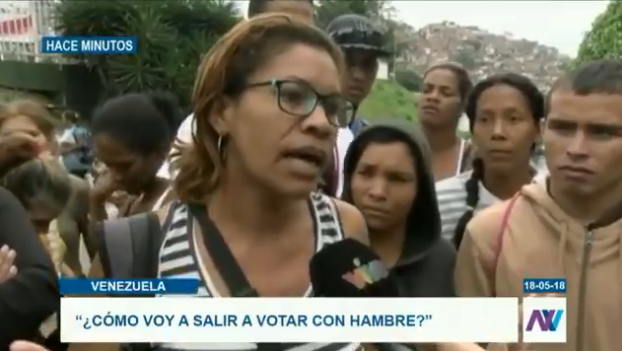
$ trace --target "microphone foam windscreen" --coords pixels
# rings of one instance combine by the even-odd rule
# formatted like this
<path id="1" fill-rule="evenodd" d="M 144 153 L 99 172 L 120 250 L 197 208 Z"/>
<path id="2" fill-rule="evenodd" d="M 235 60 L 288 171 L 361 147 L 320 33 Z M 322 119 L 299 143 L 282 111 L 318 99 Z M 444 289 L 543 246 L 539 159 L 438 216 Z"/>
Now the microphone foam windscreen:
<path id="1" fill-rule="evenodd" d="M 398 288 L 391 278 L 389 272 L 372 249 L 356 240 L 349 238 L 326 246 L 312 257 L 309 268 L 310 276 L 315 296 L 322 297 L 398 297 Z"/>

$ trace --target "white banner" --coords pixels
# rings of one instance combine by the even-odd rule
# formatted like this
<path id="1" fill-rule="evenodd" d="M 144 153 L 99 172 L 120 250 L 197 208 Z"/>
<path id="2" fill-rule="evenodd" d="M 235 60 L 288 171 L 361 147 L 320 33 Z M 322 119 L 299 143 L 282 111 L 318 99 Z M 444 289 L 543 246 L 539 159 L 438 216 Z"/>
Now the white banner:
<path id="1" fill-rule="evenodd" d="M 327 343 L 350 342 L 368 343 L 381 342 L 409 343 L 420 342 L 516 342 L 518 338 L 518 298 L 400 298 L 372 299 L 354 298 L 350 299 L 332 298 L 207 298 L 164 297 L 160 298 L 61 298 L 61 337 L 63 342 L 152 342 L 157 343 L 186 342 L 190 343 L 317 342 Z"/>

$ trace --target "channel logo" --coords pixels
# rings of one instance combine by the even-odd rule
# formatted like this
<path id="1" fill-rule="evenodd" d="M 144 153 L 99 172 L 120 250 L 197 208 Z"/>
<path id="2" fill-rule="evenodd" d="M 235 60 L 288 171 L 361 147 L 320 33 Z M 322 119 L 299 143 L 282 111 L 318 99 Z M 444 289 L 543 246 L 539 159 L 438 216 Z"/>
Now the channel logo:
<path id="1" fill-rule="evenodd" d="M 566 314 L 566 297 L 529 297 L 523 299 L 523 326 L 524 342 L 529 343 L 559 343 L 566 342 L 567 335 Z"/>
<path id="2" fill-rule="evenodd" d="M 536 324 L 538 325 L 540 331 L 546 331 L 555 332 L 557 329 L 564 313 L 564 310 L 558 310 L 551 309 L 547 310 L 534 310 L 531 315 L 528 322 L 526 327 L 526 331 L 532 332 Z"/>

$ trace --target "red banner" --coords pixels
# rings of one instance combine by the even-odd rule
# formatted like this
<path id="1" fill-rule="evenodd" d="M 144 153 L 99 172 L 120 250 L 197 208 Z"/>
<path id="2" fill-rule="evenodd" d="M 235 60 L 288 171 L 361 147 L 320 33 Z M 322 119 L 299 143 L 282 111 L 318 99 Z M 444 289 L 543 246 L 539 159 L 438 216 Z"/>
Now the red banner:
<path id="1" fill-rule="evenodd" d="M 6 36 L 23 35 L 28 33 L 32 28 L 32 16 L 28 16 L 26 17 L 18 18 L 4 21 L 0 21 L 0 36 Z"/>

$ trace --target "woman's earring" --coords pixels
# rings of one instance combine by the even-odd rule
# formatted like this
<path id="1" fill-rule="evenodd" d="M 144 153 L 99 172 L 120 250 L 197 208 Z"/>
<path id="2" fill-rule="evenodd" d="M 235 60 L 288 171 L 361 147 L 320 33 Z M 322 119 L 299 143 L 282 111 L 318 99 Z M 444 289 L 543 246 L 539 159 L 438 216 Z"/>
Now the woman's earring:
<path id="1" fill-rule="evenodd" d="M 222 135 L 219 135 L 217 141 L 217 150 L 219 155 L 222 155 L 223 142 L 223 138 Z"/>
<path id="2" fill-rule="evenodd" d="M 221 135 L 220 134 L 217 140 L 217 151 L 219 156 L 224 163 L 225 157 L 225 149 L 224 151 L 225 143 L 225 137 Z"/>

